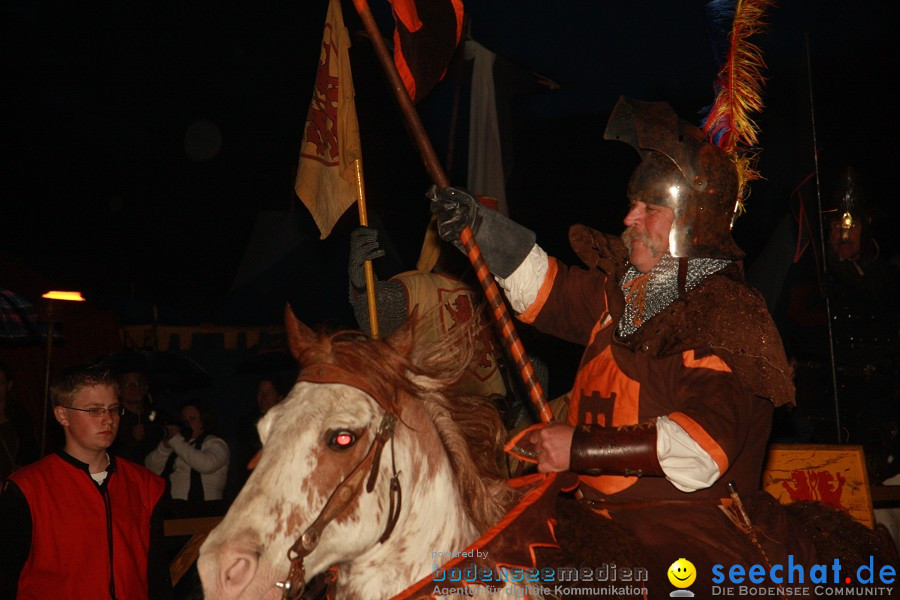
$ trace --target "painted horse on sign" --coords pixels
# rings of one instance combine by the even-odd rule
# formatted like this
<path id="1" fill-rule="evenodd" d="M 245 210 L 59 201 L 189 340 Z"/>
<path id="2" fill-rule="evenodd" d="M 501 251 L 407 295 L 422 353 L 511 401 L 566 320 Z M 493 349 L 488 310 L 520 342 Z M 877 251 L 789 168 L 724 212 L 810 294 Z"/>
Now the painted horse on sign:
<path id="1" fill-rule="evenodd" d="M 445 391 L 459 377 L 471 355 L 464 338 L 449 340 L 436 347 L 420 348 L 414 344 L 414 318 L 387 341 L 372 340 L 355 331 L 319 335 L 300 323 L 288 308 L 285 319 L 292 352 L 302 370 L 289 396 L 266 414 L 257 427 L 264 445 L 253 473 L 225 517 L 203 544 L 198 564 L 207 599 L 298 598 L 309 579 L 336 565 L 336 596 L 378 600 L 395 597 L 417 581 L 433 578 L 436 567 L 462 555 L 478 537 L 501 519 L 523 493 L 509 486 L 499 472 L 496 459 L 505 431 L 493 403 L 485 398 L 447 395 Z M 465 589 L 466 583 L 453 584 L 436 582 L 450 596 Z M 504 594 L 500 585 L 485 589 Z"/>

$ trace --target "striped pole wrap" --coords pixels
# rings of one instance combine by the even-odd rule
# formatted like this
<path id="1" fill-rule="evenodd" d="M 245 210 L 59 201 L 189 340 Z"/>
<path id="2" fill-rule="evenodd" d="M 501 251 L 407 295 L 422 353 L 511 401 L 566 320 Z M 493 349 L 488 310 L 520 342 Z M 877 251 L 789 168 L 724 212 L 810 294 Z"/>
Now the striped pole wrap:
<path id="1" fill-rule="evenodd" d="M 460 234 L 460 240 L 473 267 L 491 310 L 502 340 L 518 370 L 522 381 L 526 386 L 529 396 L 537 411 L 542 422 L 548 423 L 553 420 L 553 415 L 546 401 L 543 389 L 535 375 L 533 367 L 525 352 L 524 348 L 515 328 L 506 306 L 501 297 L 499 289 L 489 270 L 470 228 L 466 226 Z"/>

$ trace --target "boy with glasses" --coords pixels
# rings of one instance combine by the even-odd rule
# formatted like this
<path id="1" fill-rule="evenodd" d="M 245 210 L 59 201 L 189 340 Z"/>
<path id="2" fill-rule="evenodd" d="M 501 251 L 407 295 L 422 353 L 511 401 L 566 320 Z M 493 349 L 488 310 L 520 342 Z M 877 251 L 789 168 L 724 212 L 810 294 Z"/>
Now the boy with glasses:
<path id="1" fill-rule="evenodd" d="M 102 366 L 94 365 L 71 369 L 59 374 L 51 388 L 55 417 L 65 431 L 64 448 L 11 475 L 0 496 L 0 597 L 24 600 L 56 597 L 76 599 L 126 599 L 171 598 L 172 590 L 162 542 L 162 521 L 159 506 L 165 487 L 164 481 L 144 468 L 106 453 L 115 438 L 123 409 L 118 400 L 118 381 Z"/>

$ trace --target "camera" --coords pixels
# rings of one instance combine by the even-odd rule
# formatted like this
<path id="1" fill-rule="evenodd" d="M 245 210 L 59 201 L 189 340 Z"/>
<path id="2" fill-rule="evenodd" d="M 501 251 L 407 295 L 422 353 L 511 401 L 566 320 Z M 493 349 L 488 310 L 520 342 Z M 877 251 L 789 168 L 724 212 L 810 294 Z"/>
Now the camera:
<path id="1" fill-rule="evenodd" d="M 168 439 L 173 435 L 168 426 L 171 425 L 177 425 L 179 428 L 179 432 L 185 440 L 189 440 L 191 438 L 192 430 L 186 423 L 163 417 L 155 408 L 148 413 L 148 421 L 155 424 L 159 425 L 162 431 L 163 439 Z"/>

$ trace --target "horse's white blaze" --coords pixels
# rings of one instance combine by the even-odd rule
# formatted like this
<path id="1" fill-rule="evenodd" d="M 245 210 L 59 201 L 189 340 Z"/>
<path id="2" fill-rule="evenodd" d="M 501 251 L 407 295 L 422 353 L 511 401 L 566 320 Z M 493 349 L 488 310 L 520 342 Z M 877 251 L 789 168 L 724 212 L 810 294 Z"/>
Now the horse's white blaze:
<path id="1" fill-rule="evenodd" d="M 319 514 L 333 490 L 365 454 L 385 413 L 371 397 L 355 388 L 340 384 L 317 384 L 302 382 L 295 386 L 288 398 L 270 411 L 258 426 L 265 445 L 261 460 L 221 524 L 213 530 L 202 547 L 199 564 L 207 599 L 273 599 L 280 596 L 275 583 L 286 578 L 289 570 L 288 549 Z M 442 452 L 421 452 L 423 438 L 438 444 L 438 434 L 428 416 L 408 414 L 423 408 L 410 402 L 397 425 L 393 443 L 386 444 L 381 458 L 376 486 L 372 493 L 361 492 L 352 506 L 325 528 L 318 546 L 304 561 L 307 580 L 335 564 L 340 566 L 338 597 L 379 600 L 390 597 L 426 575 L 445 560 L 434 557 L 464 549 L 479 535 L 463 506 L 448 457 Z M 395 529 L 386 543 L 378 543 L 387 521 L 393 453 L 403 493 L 402 510 Z M 359 438 L 352 449 L 337 451 L 328 445 L 329 434 L 340 429 L 355 432 Z M 415 423 L 415 431 L 403 423 Z"/>

